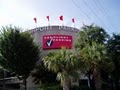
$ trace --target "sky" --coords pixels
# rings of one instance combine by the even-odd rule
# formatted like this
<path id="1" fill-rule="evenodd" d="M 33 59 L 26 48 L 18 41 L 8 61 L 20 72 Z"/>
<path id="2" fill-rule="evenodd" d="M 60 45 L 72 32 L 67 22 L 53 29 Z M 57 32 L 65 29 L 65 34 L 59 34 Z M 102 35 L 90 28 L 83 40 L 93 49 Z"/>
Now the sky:
<path id="1" fill-rule="evenodd" d="M 64 18 L 63 22 L 65 26 L 69 26 L 73 27 L 72 18 L 76 19 L 75 20 L 75 27 L 79 29 L 83 26 L 83 23 L 87 25 L 89 25 L 93 23 L 105 29 L 109 34 L 116 33 L 120 33 L 120 22 L 119 24 L 120 18 L 120 0 L 0 0 L 0 27 L 12 24 L 13 25 L 18 26 L 25 29 L 26 30 L 31 29 L 36 27 L 36 23 L 34 22 L 33 18 L 37 17 L 37 25 L 38 27 L 47 26 L 48 24 L 48 22 L 46 16 L 49 16 L 50 18 L 50 22 L 49 20 L 50 25 L 61 25 L 61 20 L 60 22 L 59 18 L 62 14 Z"/>

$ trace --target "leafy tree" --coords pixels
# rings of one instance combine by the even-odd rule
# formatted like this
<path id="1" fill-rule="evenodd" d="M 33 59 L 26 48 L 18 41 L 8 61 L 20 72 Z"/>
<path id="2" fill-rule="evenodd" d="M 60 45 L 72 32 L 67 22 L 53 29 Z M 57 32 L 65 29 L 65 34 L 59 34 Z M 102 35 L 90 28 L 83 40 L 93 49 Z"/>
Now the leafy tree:
<path id="1" fill-rule="evenodd" d="M 37 59 L 38 61 L 39 59 L 39 51 L 38 47 L 33 41 L 33 39 L 29 33 L 25 32 L 24 33 L 20 32 L 22 29 L 15 27 L 10 26 L 8 27 L 4 27 L 1 29 L 0 40 L 0 54 L 1 58 L 0 59 L 0 63 L 2 66 L 3 67 L 8 70 L 15 73 L 19 76 L 22 76 L 25 81 L 25 90 L 26 90 L 26 79 L 29 75 L 31 71 L 35 67 Z"/>
<path id="2" fill-rule="evenodd" d="M 113 35 L 108 41 L 108 45 L 107 45 L 109 56 L 109 58 L 112 62 L 113 60 L 114 65 L 114 69 L 112 73 L 113 80 L 115 81 L 115 90 L 119 90 L 120 89 L 119 85 L 120 77 L 120 67 L 119 69 L 120 65 L 120 34 L 113 34 Z"/>
<path id="3" fill-rule="evenodd" d="M 95 55 L 94 53 L 96 53 L 92 51 L 96 50 L 97 53 L 95 54 L 100 53 L 99 58 L 101 58 L 101 53 L 100 52 L 102 51 L 100 49 L 97 50 L 98 47 L 93 45 L 98 45 L 98 46 L 101 46 L 101 49 L 105 49 L 105 48 L 102 48 L 104 46 L 105 47 L 106 44 L 108 39 L 109 39 L 109 36 L 106 31 L 102 28 L 93 24 L 88 26 L 88 25 L 84 25 L 81 29 L 78 35 L 78 39 L 75 45 L 75 47 L 78 50 L 78 52 L 82 53 L 80 55 L 81 55 L 81 57 L 84 57 L 83 59 L 86 58 L 84 57 L 84 53 L 86 55 L 87 53 L 88 57 L 94 57 L 90 55 Z M 93 75 L 93 71 L 95 70 L 93 68 L 92 66 L 93 66 L 93 63 L 89 63 L 88 67 L 89 66 L 87 73 L 89 79 L 89 78 L 90 84 L 91 85 L 91 88 L 93 86 L 94 89 L 94 87 L 92 83 L 92 81 L 90 77 L 91 76 L 91 73 Z M 101 71 L 101 69 L 103 69 L 103 66 L 104 68 L 109 69 L 107 67 L 111 66 L 111 64 L 109 60 L 105 60 L 106 61 L 102 60 L 102 62 L 101 62 L 102 64 L 100 64 L 100 62 L 99 63 L 97 62 L 96 63 L 100 64 L 99 66 L 102 65 L 101 68 L 99 67 L 100 70 L 99 71 Z M 84 52 L 84 50 L 88 51 L 88 52 Z M 94 61 L 94 59 L 91 59 L 91 62 L 92 62 L 92 60 Z M 86 60 L 86 64 L 88 60 Z M 90 49 L 91 53 L 89 52 Z M 107 57 L 105 56 L 104 59 Z M 105 66 L 102 65 L 103 63 Z M 108 63 L 110 64 L 108 65 Z M 93 49 L 93 48 L 95 48 Z M 102 57 L 103 58 L 103 57 Z M 89 59 L 89 58 L 88 58 Z M 96 58 L 97 59 L 97 58 Z M 105 65 L 106 64 L 106 65 Z M 106 66 L 106 67 L 105 67 Z"/>
<path id="4" fill-rule="evenodd" d="M 93 41 L 101 44 L 105 44 L 109 38 L 109 36 L 106 31 L 102 28 L 93 24 L 89 25 L 90 26 L 86 25 L 85 25 L 81 28 L 79 33 L 78 34 L 77 40 L 78 38 L 76 45 L 75 43 L 75 48 L 77 48 L 82 49 L 85 45 L 89 43 L 90 45 Z"/>
<path id="5" fill-rule="evenodd" d="M 62 48 L 61 52 L 59 53 L 53 52 L 49 53 L 46 57 L 44 57 L 43 61 L 44 59 L 44 63 L 45 67 L 46 67 L 50 70 L 55 71 L 53 72 L 57 73 L 57 78 L 60 79 L 61 83 L 63 86 L 63 90 L 69 90 L 69 86 L 70 80 L 72 76 L 77 77 L 78 77 L 78 73 L 77 71 L 78 67 L 82 67 L 83 63 L 83 62 L 79 60 L 78 56 L 76 56 L 74 52 L 67 52 L 65 48 Z"/>

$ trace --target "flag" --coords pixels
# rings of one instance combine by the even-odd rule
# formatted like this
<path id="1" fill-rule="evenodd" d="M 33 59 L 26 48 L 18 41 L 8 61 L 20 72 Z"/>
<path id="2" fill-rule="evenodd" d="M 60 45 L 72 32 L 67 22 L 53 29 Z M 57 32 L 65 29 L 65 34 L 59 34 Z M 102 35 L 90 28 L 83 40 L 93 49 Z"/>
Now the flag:
<path id="1" fill-rule="evenodd" d="M 72 17 L 72 22 L 75 23 L 74 17 L 73 19 Z"/>
<path id="2" fill-rule="evenodd" d="M 46 17 L 49 22 L 49 16 L 46 16 Z"/>
<path id="3" fill-rule="evenodd" d="M 63 20 L 63 16 L 62 14 L 59 18 L 62 22 Z"/>
<path id="4" fill-rule="evenodd" d="M 37 22 L 37 18 L 33 18 L 33 19 L 35 22 L 36 24 Z"/>

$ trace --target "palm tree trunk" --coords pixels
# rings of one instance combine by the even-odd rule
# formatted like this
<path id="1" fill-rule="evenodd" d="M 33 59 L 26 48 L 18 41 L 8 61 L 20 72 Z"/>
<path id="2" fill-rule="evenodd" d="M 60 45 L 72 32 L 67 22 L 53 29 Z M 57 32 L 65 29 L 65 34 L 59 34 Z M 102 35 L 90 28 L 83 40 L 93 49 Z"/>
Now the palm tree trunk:
<path id="1" fill-rule="evenodd" d="M 101 76 L 99 68 L 96 66 L 95 67 L 93 73 L 94 81 L 95 79 L 95 86 L 96 90 L 101 90 L 102 84 L 101 80 Z"/>
<path id="2" fill-rule="evenodd" d="M 63 90 L 69 90 L 69 80 L 65 79 L 63 83 Z"/>

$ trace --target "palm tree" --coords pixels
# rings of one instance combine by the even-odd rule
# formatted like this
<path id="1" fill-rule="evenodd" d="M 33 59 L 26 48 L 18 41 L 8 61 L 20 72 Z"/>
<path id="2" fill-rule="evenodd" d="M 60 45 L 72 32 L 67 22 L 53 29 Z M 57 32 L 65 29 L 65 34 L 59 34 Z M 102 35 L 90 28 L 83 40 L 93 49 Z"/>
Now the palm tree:
<path id="1" fill-rule="evenodd" d="M 72 76 L 76 77 L 78 76 L 78 72 L 77 71 L 80 66 L 83 67 L 81 66 L 82 64 L 83 62 L 79 60 L 77 59 L 79 59 L 75 53 L 73 52 L 66 52 L 68 51 L 64 48 L 62 48 L 61 52 L 58 53 L 54 52 L 49 53 L 45 58 L 44 56 L 44 63 L 45 67 L 46 67 L 50 70 L 55 71 L 53 72 L 57 73 L 57 78 L 60 79 L 61 83 L 63 86 L 63 90 L 69 90 L 69 86 L 70 82 Z M 81 62 L 81 65 L 80 64 Z"/>
<path id="2" fill-rule="evenodd" d="M 106 51 L 106 49 L 104 45 L 103 44 L 99 44 L 95 42 L 91 42 L 93 43 L 90 45 L 89 44 L 84 47 L 84 48 L 80 50 L 80 54 L 82 57 L 86 62 L 88 66 L 88 69 L 92 68 L 93 73 L 92 74 L 95 81 L 95 86 L 96 90 L 101 90 L 102 83 L 101 79 L 101 75 L 100 71 L 101 63 L 104 62 L 106 55 L 105 57 Z"/>

